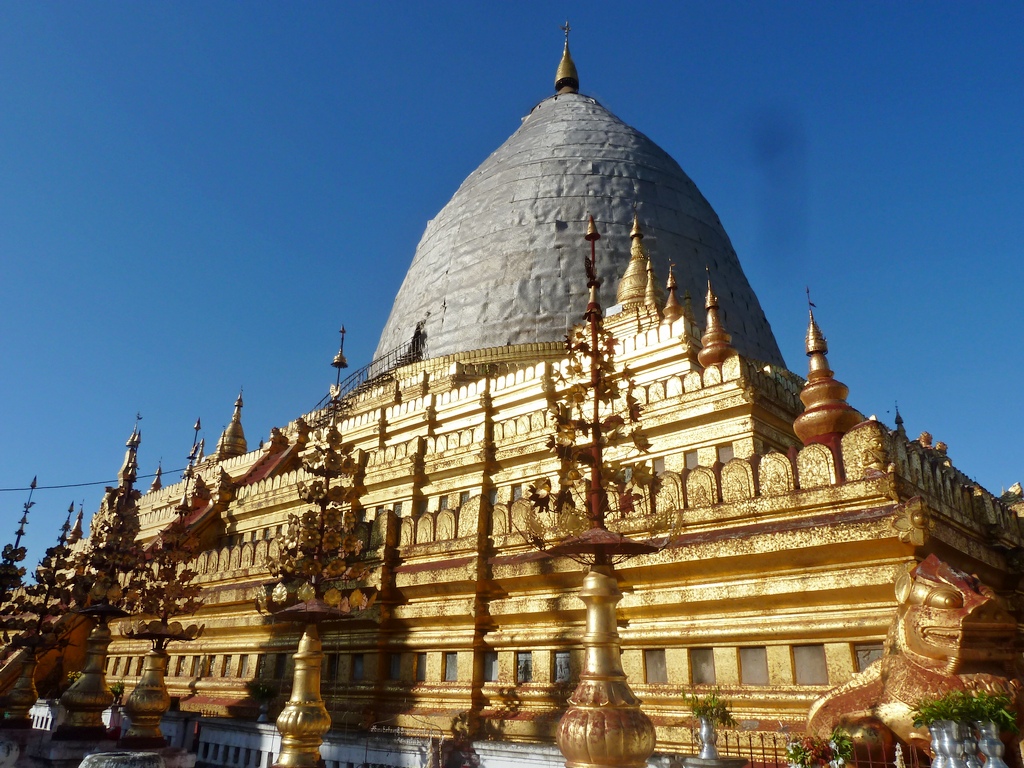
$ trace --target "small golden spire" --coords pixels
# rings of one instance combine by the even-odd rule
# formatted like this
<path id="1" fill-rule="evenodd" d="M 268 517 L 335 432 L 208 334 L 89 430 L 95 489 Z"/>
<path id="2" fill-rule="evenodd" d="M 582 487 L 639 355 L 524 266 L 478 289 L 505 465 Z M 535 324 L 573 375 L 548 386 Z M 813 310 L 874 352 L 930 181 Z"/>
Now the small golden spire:
<path id="1" fill-rule="evenodd" d="M 75 522 L 69 534 L 68 533 L 67 544 L 70 546 L 78 542 L 83 537 L 83 512 L 81 506 L 80 507 Z"/>
<path id="2" fill-rule="evenodd" d="M 644 305 L 645 301 L 648 278 L 647 274 L 649 261 L 642 242 L 644 235 L 635 209 L 632 228 L 630 233 L 631 243 L 631 257 L 617 288 L 616 301 L 624 309 L 636 308 Z"/>
<path id="3" fill-rule="evenodd" d="M 162 462 L 160 462 L 157 469 L 148 492 L 154 492 L 160 490 L 162 487 Z"/>
<path id="4" fill-rule="evenodd" d="M 649 258 L 647 261 L 647 279 L 645 289 L 644 305 L 650 311 L 660 317 L 661 315 L 662 293 L 655 279 L 653 267 Z"/>
<path id="5" fill-rule="evenodd" d="M 590 215 L 588 221 L 587 231 L 585 236 L 585 240 L 590 241 L 597 241 L 601 236 L 597 230 L 595 221 L 592 215 Z"/>
<path id="6" fill-rule="evenodd" d="M 805 445 L 813 443 L 827 443 L 841 436 L 863 420 L 863 416 L 847 403 L 848 387 L 835 379 L 826 359 L 828 349 L 827 342 L 815 319 L 808 292 L 809 323 L 805 341 L 806 354 L 809 358 L 809 371 L 807 381 L 799 396 L 806 409 L 794 422 L 794 431 Z"/>
<path id="7" fill-rule="evenodd" d="M 231 421 L 222 434 L 218 442 L 215 455 L 218 460 L 239 456 L 247 453 L 247 444 L 241 422 L 241 410 L 243 406 L 242 392 L 240 392 L 235 402 L 233 415 Z"/>
<path id="8" fill-rule="evenodd" d="M 705 304 L 706 314 L 706 327 L 701 339 L 702 348 L 698 354 L 698 360 L 702 366 L 707 367 L 711 365 L 723 363 L 727 359 L 737 354 L 736 350 L 731 344 L 731 335 L 725 331 L 720 321 L 718 296 L 714 293 L 710 277 L 710 272 L 708 269 L 708 285 Z"/>
<path id="9" fill-rule="evenodd" d="M 118 474 L 119 485 L 123 488 L 131 488 L 137 477 L 138 466 L 137 459 L 137 455 L 138 447 L 141 441 L 141 433 L 138 428 L 138 424 L 139 418 L 137 418 L 133 431 L 126 443 L 126 452 L 124 461 L 121 469 Z"/>
<path id="10" fill-rule="evenodd" d="M 561 27 L 565 34 L 565 42 L 563 55 L 555 75 L 555 89 L 557 94 L 570 93 L 577 93 L 579 88 L 578 74 L 569 50 L 569 34 L 571 28 L 567 19 L 565 25 Z"/>
<path id="11" fill-rule="evenodd" d="M 669 322 L 674 322 L 683 315 L 683 307 L 679 304 L 676 293 L 677 285 L 674 273 L 674 264 L 670 263 L 667 284 L 667 289 L 668 295 L 665 304 L 664 314 L 664 319 Z"/>

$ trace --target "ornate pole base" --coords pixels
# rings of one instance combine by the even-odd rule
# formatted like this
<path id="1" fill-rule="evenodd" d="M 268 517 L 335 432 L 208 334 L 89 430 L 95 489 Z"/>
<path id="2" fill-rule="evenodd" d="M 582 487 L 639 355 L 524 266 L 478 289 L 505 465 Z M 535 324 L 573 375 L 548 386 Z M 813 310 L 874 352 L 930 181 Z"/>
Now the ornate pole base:
<path id="1" fill-rule="evenodd" d="M 160 727 L 161 718 L 168 711 L 170 704 L 170 697 L 166 689 L 165 680 L 169 657 L 164 650 L 151 650 L 145 656 L 142 674 L 138 683 L 126 702 L 126 710 L 131 722 L 130 728 L 118 743 L 120 748 L 149 748 L 166 746 Z"/>
<path id="2" fill-rule="evenodd" d="M 584 642 L 586 649 L 586 664 L 578 686 L 569 700 L 570 706 L 560 721 L 556 741 L 566 761 L 567 768 L 643 768 L 654 749 L 656 741 L 655 729 L 649 718 L 640 709 L 640 701 L 632 692 L 621 667 L 619 639 L 616 623 L 616 606 L 621 598 L 612 566 L 608 565 L 594 565 L 585 578 L 580 597 L 586 605 L 587 627 Z"/>
<path id="3" fill-rule="evenodd" d="M 38 692 L 36 688 L 34 679 L 37 661 L 32 650 L 28 648 L 29 657 L 21 662 L 22 666 L 20 674 L 12 687 L 2 699 L 3 713 L 3 718 L 0 722 L 0 728 L 16 729 L 31 728 L 31 720 L 29 716 L 29 712 L 38 699 Z"/>
<path id="4" fill-rule="evenodd" d="M 31 727 L 29 712 L 39 697 L 34 680 L 37 663 L 34 653 L 28 648 L 29 657 L 21 662 L 21 671 L 13 686 L 2 699 L 3 713 L 3 718 L 0 722 L 0 727 L 14 729 Z"/>
<path id="5" fill-rule="evenodd" d="M 52 738 L 56 740 L 99 740 L 107 736 L 101 713 L 113 703 L 114 698 L 107 685 L 105 667 L 111 635 L 105 619 L 101 618 L 91 631 L 87 639 L 86 656 L 80 677 L 60 696 L 60 703 L 67 711 L 67 718 L 56 730 Z"/>
<path id="6" fill-rule="evenodd" d="M 293 688 L 290 698 L 275 722 L 282 737 L 282 748 L 273 768 L 316 768 L 321 762 L 319 749 L 323 736 L 331 727 L 331 719 L 321 697 L 321 665 L 323 657 L 318 629 L 315 624 L 307 624 L 294 658 Z"/>

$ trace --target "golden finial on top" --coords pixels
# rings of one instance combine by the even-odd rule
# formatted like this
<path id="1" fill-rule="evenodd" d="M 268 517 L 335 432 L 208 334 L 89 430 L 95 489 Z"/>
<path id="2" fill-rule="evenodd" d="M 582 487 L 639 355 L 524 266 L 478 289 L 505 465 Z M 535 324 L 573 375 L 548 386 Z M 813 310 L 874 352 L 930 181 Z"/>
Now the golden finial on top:
<path id="1" fill-rule="evenodd" d="M 663 314 L 665 320 L 672 323 L 683 315 L 683 309 L 679 302 L 676 294 L 677 284 L 674 272 L 674 264 L 670 262 L 667 283 L 666 285 L 668 293 Z"/>
<path id="2" fill-rule="evenodd" d="M 810 301 L 809 287 L 807 291 L 809 322 L 807 333 L 805 339 L 805 345 L 806 353 L 809 355 L 819 352 L 826 355 L 828 351 L 827 341 L 821 331 L 814 318 L 813 309 L 816 306 Z"/>
<path id="3" fill-rule="evenodd" d="M 638 238 L 642 239 L 644 235 L 639 221 L 636 206 L 634 206 L 634 214 L 632 227 L 629 238 L 634 239 Z"/>
<path id="4" fill-rule="evenodd" d="M 718 298 L 713 289 L 710 276 L 710 270 L 706 267 L 708 275 L 708 286 L 705 303 L 706 313 L 706 324 L 704 333 L 701 338 L 702 348 L 698 354 L 698 360 L 702 366 L 706 367 L 710 365 L 721 364 L 727 359 L 737 354 L 736 350 L 731 344 L 731 335 L 726 332 L 721 323 Z"/>
<path id="5" fill-rule="evenodd" d="M 707 290 L 705 302 L 705 309 L 709 310 L 719 307 L 718 298 L 713 289 L 711 280 L 709 267 L 706 266 L 707 280 Z"/>
<path id="6" fill-rule="evenodd" d="M 849 391 L 846 385 L 836 380 L 826 358 L 828 349 L 826 340 L 812 312 L 815 305 L 811 302 L 808 289 L 809 324 L 805 340 L 806 350 L 809 360 L 807 380 L 799 396 L 806 409 L 794 422 L 794 431 L 804 444 L 832 442 L 864 419 L 860 414 L 845 401 Z"/>
<path id="7" fill-rule="evenodd" d="M 597 230 L 595 220 L 591 214 L 588 221 L 587 231 L 585 237 L 586 241 L 597 241 L 601 236 Z"/>
<path id="8" fill-rule="evenodd" d="M 625 309 L 631 309 L 644 305 L 648 280 L 647 269 L 649 260 L 643 245 L 643 235 L 635 209 L 634 218 L 630 235 L 631 239 L 630 251 L 631 257 L 619 282 L 616 294 L 616 301 Z"/>
<path id="9" fill-rule="evenodd" d="M 149 490 L 149 492 L 154 492 L 160 490 L 162 487 L 162 462 L 158 462 L 158 466 Z"/>
<path id="10" fill-rule="evenodd" d="M 647 309 L 660 317 L 661 313 L 660 310 L 663 296 L 660 287 L 657 283 L 654 275 L 653 266 L 649 258 L 647 260 L 647 280 L 645 288 L 644 304 Z"/>
<path id="11" fill-rule="evenodd" d="M 241 423 L 241 412 L 243 405 L 242 393 L 241 388 L 234 405 L 234 410 L 231 421 L 225 429 L 218 441 L 215 457 L 220 460 L 242 455 L 247 452 L 247 443 Z"/>
<path id="12" fill-rule="evenodd" d="M 562 58 L 556 72 L 555 83 L 555 89 L 557 94 L 568 93 L 577 93 L 579 88 L 578 74 L 569 50 L 569 34 L 571 28 L 567 19 L 565 25 L 561 27 L 565 34 L 565 44 Z"/>

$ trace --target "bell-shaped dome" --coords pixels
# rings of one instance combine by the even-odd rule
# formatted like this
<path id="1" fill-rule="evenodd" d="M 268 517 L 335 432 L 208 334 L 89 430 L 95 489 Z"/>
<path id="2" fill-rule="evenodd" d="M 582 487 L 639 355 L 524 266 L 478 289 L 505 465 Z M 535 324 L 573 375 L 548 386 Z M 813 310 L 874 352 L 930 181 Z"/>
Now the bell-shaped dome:
<path id="1" fill-rule="evenodd" d="M 630 260 L 630 235 L 635 205 L 658 282 L 665 280 L 672 261 L 678 287 L 701 297 L 708 267 L 719 295 L 722 321 L 739 352 L 762 361 L 783 365 L 782 357 L 769 325 L 716 213 L 675 161 L 644 135 L 627 125 L 589 96 L 564 92 L 538 103 L 515 133 L 465 180 L 454 196 L 426 228 L 378 343 L 376 358 L 410 344 L 414 335 L 425 344 L 424 355 L 434 357 L 484 348 L 560 340 L 582 317 L 588 297 L 583 261 L 588 244 L 584 240 L 588 215 L 593 215 L 602 236 L 596 253 L 605 307 L 613 302 L 618 282 Z"/>

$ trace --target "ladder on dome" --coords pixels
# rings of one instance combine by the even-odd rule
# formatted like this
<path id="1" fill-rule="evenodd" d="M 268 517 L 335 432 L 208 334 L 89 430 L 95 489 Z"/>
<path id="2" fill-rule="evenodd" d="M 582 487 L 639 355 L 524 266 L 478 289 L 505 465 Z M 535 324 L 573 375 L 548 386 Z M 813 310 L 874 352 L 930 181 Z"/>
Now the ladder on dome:
<path id="1" fill-rule="evenodd" d="M 410 342 L 387 352 L 351 374 L 340 382 L 338 394 L 335 399 L 330 392 L 307 414 L 303 418 L 312 428 L 321 428 L 329 423 L 334 411 L 339 418 L 349 410 L 352 402 L 357 395 L 390 376 L 392 371 L 402 366 L 421 361 L 425 350 L 425 337 L 417 332 Z"/>

